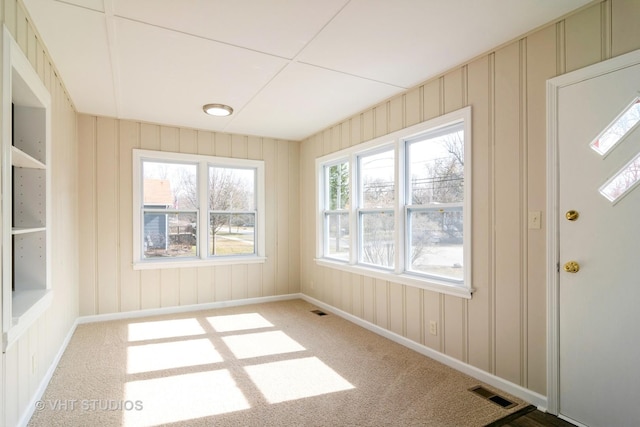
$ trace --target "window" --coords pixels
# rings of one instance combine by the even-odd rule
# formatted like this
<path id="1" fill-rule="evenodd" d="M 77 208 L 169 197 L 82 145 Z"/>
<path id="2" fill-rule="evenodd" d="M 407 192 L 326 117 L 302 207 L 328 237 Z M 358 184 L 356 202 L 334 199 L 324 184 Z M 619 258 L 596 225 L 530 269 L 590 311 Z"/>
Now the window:
<path id="1" fill-rule="evenodd" d="M 322 265 L 451 294 L 467 297 L 471 296 L 471 239 L 470 226 L 471 196 L 470 107 L 463 109 L 377 139 L 321 158 L 317 160 L 319 205 L 318 216 L 318 239 L 317 260 Z"/>
<path id="2" fill-rule="evenodd" d="M 181 267 L 191 265 L 264 261 L 264 230 L 263 205 L 264 167 L 262 161 L 235 159 L 175 153 L 134 150 L 134 240 L 134 264 L 136 268 Z"/>

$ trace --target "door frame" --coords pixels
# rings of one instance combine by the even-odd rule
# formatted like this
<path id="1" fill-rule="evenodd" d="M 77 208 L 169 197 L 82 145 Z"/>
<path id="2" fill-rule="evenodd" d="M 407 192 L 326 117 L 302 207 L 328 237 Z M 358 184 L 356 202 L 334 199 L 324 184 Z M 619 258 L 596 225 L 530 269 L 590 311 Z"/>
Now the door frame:
<path id="1" fill-rule="evenodd" d="M 640 49 L 632 52 L 573 71 L 548 80 L 546 85 L 547 93 L 547 209 L 546 217 L 547 225 L 547 378 L 547 412 L 558 415 L 560 410 L 559 382 L 560 378 L 559 348 L 560 342 L 559 317 L 560 313 L 559 296 L 560 268 L 560 240 L 559 229 L 560 219 L 559 204 L 560 196 L 559 192 L 558 119 L 558 103 L 560 90 L 564 87 L 635 65 L 640 63 Z"/>

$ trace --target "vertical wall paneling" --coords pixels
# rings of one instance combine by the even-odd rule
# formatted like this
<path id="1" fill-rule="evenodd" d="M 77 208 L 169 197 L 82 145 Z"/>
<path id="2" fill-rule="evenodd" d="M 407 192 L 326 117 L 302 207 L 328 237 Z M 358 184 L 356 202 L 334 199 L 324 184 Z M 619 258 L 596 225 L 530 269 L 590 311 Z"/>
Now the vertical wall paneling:
<path id="1" fill-rule="evenodd" d="M 527 84 L 528 80 L 527 69 L 527 39 L 521 39 L 519 43 L 520 51 L 520 61 L 519 65 L 520 73 L 519 81 L 520 103 L 519 109 L 520 115 L 519 128 L 520 132 L 519 167 L 520 174 L 519 178 L 520 188 L 519 194 L 520 216 L 520 256 L 521 274 L 520 281 L 521 293 L 520 297 L 521 339 L 520 361 L 521 377 L 520 384 L 527 385 L 528 379 L 528 359 L 528 291 L 528 234 L 527 230 L 528 218 L 528 165 L 527 161 L 528 151 L 528 97 Z"/>
<path id="2" fill-rule="evenodd" d="M 496 280 L 496 374 L 519 385 L 521 378 L 520 354 L 521 346 L 521 261 L 520 257 L 521 243 L 520 236 L 521 214 L 519 199 L 520 188 L 520 96 L 520 46 L 517 41 L 496 52 L 495 59 L 496 82 L 495 87 L 495 150 L 494 155 L 496 176 L 495 191 L 496 221 L 495 226 Z"/>
<path id="3" fill-rule="evenodd" d="M 537 166 L 546 163 L 546 80 L 555 75 L 556 65 L 553 61 L 544 61 L 548 56 L 555 58 L 556 40 L 556 27 L 550 26 L 528 37 L 527 42 L 527 123 L 527 184 L 528 210 L 546 213 L 546 171 Z M 527 297 L 528 352 L 527 363 L 527 387 L 539 393 L 546 394 L 546 311 L 538 309 L 546 305 L 546 262 L 545 255 L 546 241 L 544 229 L 546 225 L 542 223 L 542 229 L 528 230 L 528 242 Z"/>
<path id="4" fill-rule="evenodd" d="M 28 25 L 24 8 L 21 2 L 16 3 L 16 28 L 15 39 L 22 51 L 26 54 L 28 53 L 27 30 Z"/>
<path id="5" fill-rule="evenodd" d="M 374 280 L 373 278 L 364 276 L 362 280 L 363 294 L 363 319 L 371 323 L 376 324 L 376 320 L 375 299 L 374 297 L 375 293 Z"/>
<path id="6" fill-rule="evenodd" d="M 342 149 L 347 148 L 350 146 L 351 142 L 351 121 L 343 122 L 340 126 L 340 140 L 341 144 L 340 148 Z"/>
<path id="7" fill-rule="evenodd" d="M 240 135 L 231 135 L 231 157 L 236 158 L 241 158 L 245 159 L 248 158 L 248 141 L 246 136 Z"/>
<path id="8" fill-rule="evenodd" d="M 467 89 L 468 102 L 472 107 L 473 167 L 472 172 L 473 200 L 472 223 L 473 234 L 472 249 L 472 286 L 476 291 L 468 305 L 468 363 L 486 371 L 491 370 L 489 350 L 492 340 L 490 332 L 490 299 L 492 292 L 492 283 L 490 279 L 491 218 L 489 212 L 491 204 L 484 201 L 491 198 L 490 183 L 490 144 L 491 138 L 489 132 L 490 125 L 488 108 L 489 102 L 489 57 L 483 57 L 469 64 L 467 69 L 468 91 Z"/>
<path id="9" fill-rule="evenodd" d="M 273 196 L 265 198 L 265 235 L 266 243 L 265 247 L 267 260 L 263 266 L 263 277 L 262 287 L 264 295 L 276 295 L 277 241 L 277 235 L 276 231 L 277 223 L 277 195 L 279 195 L 276 185 L 277 175 L 277 148 L 276 141 L 272 139 L 266 138 L 263 141 L 263 156 L 266 164 L 273 165 L 265 169 L 265 187 Z"/>
<path id="10" fill-rule="evenodd" d="M 288 214 L 289 208 L 289 189 L 288 185 L 289 179 L 289 148 L 287 143 L 277 143 L 276 178 L 276 188 L 283 190 L 278 193 L 278 200 L 276 206 L 277 251 L 276 284 L 276 294 L 284 294 L 289 293 L 289 271 L 288 267 L 289 247 L 289 218 Z"/>
<path id="11" fill-rule="evenodd" d="M 423 298 L 423 317 L 424 327 L 423 325 L 424 337 L 423 341 L 425 345 L 437 351 L 442 351 L 441 338 L 440 338 L 443 334 L 443 327 L 440 304 L 440 295 L 434 292 L 426 290 L 422 292 Z M 429 325 L 431 321 L 436 322 L 437 328 L 436 335 L 432 335 L 429 331 Z"/>
<path id="12" fill-rule="evenodd" d="M 424 320 L 422 316 L 424 311 L 422 305 L 422 290 L 414 287 L 404 287 L 404 301 L 405 311 L 404 309 L 405 336 L 415 342 L 424 344 L 423 329 Z"/>
<path id="13" fill-rule="evenodd" d="M 78 155 L 79 174 L 84 178 L 79 181 L 79 198 L 84 201 L 80 216 L 79 229 L 81 234 L 88 241 L 96 242 L 96 224 L 97 198 L 95 193 L 96 179 L 96 118 L 80 115 L 78 119 L 78 138 L 80 142 Z M 80 290 L 80 315 L 97 314 L 97 254 L 95 245 L 87 245 L 82 249 L 83 260 L 80 264 L 80 282 L 84 284 Z"/>
<path id="14" fill-rule="evenodd" d="M 389 120 L 388 128 L 389 132 L 392 132 L 401 129 L 405 127 L 404 122 L 404 113 L 405 95 L 396 97 L 389 101 L 388 106 L 389 110 L 388 114 Z"/>
<path id="15" fill-rule="evenodd" d="M 197 154 L 206 155 L 215 155 L 214 135 L 213 133 L 204 131 L 197 131 Z"/>
<path id="16" fill-rule="evenodd" d="M 18 425 L 25 413 L 30 410 L 29 405 L 52 363 L 73 323 L 79 314 L 80 308 L 94 311 L 97 305 L 95 252 L 87 252 L 89 263 L 81 266 L 78 261 L 79 253 L 78 245 L 79 233 L 86 230 L 89 238 L 97 238 L 95 198 L 89 198 L 87 209 L 78 214 L 78 199 L 95 184 L 95 152 L 96 123 L 92 120 L 79 122 L 63 84 L 59 79 L 21 1 L 5 0 L 0 3 L 0 17 L 51 95 L 51 157 L 48 166 L 52 173 L 51 186 L 52 210 L 50 226 L 53 245 L 51 264 L 51 280 L 54 300 L 50 307 L 19 338 L 2 356 L 2 367 L 0 374 L 0 425 Z M 81 295 L 78 290 L 80 277 L 89 279 L 91 285 Z M 80 167 L 88 174 L 88 182 L 79 182 L 78 176 Z M 79 137 L 86 139 L 86 145 L 78 146 Z"/>
<path id="17" fill-rule="evenodd" d="M 3 0 L 4 4 L 4 22 L 8 29 L 11 34 L 16 35 L 16 27 L 17 13 L 16 15 L 17 4 L 16 0 Z"/>
<path id="18" fill-rule="evenodd" d="M 97 246 L 99 250 L 98 277 L 98 313 L 109 313 L 119 310 L 118 281 L 118 259 L 119 255 L 118 226 L 119 201 L 118 196 L 119 175 L 118 160 L 118 141 L 116 120 L 107 118 L 97 118 L 97 157 L 98 161 L 97 166 L 96 188 L 99 195 L 97 199 Z"/>
<path id="19" fill-rule="evenodd" d="M 640 2 L 633 0 L 617 0 L 611 2 L 611 50 L 612 56 L 617 56 L 640 48 L 640 27 L 637 19 L 640 14 Z"/>
<path id="20" fill-rule="evenodd" d="M 198 150 L 197 131 L 190 129 L 179 128 L 179 151 L 183 153 L 194 154 L 198 154 Z"/>
<path id="21" fill-rule="evenodd" d="M 215 142 L 215 155 L 221 157 L 232 157 L 232 151 L 231 147 L 232 141 L 231 142 L 232 137 L 230 134 L 220 133 L 216 133 L 214 138 Z"/>
<path id="22" fill-rule="evenodd" d="M 364 141 L 372 140 L 375 136 L 375 109 L 371 109 L 361 114 L 362 126 L 362 137 Z"/>
<path id="23" fill-rule="evenodd" d="M 424 85 L 423 90 L 423 102 L 422 106 L 423 114 L 422 121 L 430 119 L 441 115 L 441 83 L 440 79 L 435 79 Z"/>
<path id="24" fill-rule="evenodd" d="M 600 4 L 601 6 L 601 60 L 606 60 L 612 58 L 612 27 L 611 22 L 612 16 L 611 1 L 604 1 Z"/>
<path id="25" fill-rule="evenodd" d="M 593 6 L 583 11 L 582 13 L 570 16 L 565 21 L 566 64 L 566 73 L 593 64 L 602 60 L 601 8 L 600 4 L 594 4 Z"/>
<path id="26" fill-rule="evenodd" d="M 160 272 L 160 307 L 173 307 L 179 305 L 179 269 L 173 268 L 168 269 L 162 269 Z"/>
<path id="27" fill-rule="evenodd" d="M 404 289 L 405 287 L 396 283 L 390 282 L 388 286 L 389 303 L 388 301 L 389 323 L 388 328 L 393 332 L 402 336 L 405 336 L 405 327 L 404 323 L 405 319 Z"/>
<path id="28" fill-rule="evenodd" d="M 422 119 L 423 114 L 422 109 L 423 101 L 422 103 L 423 87 L 419 86 L 407 92 L 404 96 L 404 126 L 407 127 L 419 123 Z"/>
<path id="29" fill-rule="evenodd" d="M 119 223 L 120 257 L 119 261 L 120 307 L 122 311 L 127 311 L 140 309 L 140 272 L 131 269 L 131 261 L 133 257 L 133 251 L 132 240 L 133 232 L 132 217 L 133 207 L 132 203 L 133 193 L 132 157 L 133 149 L 140 147 L 140 127 L 138 123 L 127 121 L 120 121 L 119 126 L 120 143 L 119 148 Z"/>
<path id="30" fill-rule="evenodd" d="M 194 268 L 180 268 L 179 271 L 180 286 L 179 291 L 179 305 L 190 305 L 198 303 L 198 271 Z"/>
<path id="31" fill-rule="evenodd" d="M 248 272 L 247 265 L 241 264 L 231 265 L 231 278 L 230 282 L 231 286 L 231 299 L 235 300 L 240 299 L 245 299 L 249 297 L 248 280 Z"/>
<path id="32" fill-rule="evenodd" d="M 446 74 L 443 78 L 443 94 L 442 96 L 444 107 L 443 113 L 454 111 L 463 107 L 463 91 L 464 87 L 463 82 L 463 68 L 459 68 Z"/>
<path id="33" fill-rule="evenodd" d="M 358 317 L 363 318 L 363 295 L 362 278 L 360 275 L 352 274 L 351 277 L 351 283 L 352 297 L 351 295 L 352 303 L 352 309 L 351 314 L 352 314 Z"/>
<path id="34" fill-rule="evenodd" d="M 389 131 L 389 102 L 384 103 L 380 104 L 374 108 L 374 126 L 375 128 L 374 133 L 375 137 L 386 135 Z"/>
<path id="35" fill-rule="evenodd" d="M 364 141 L 363 137 L 362 126 L 362 119 L 361 115 L 357 115 L 350 118 L 351 142 L 351 146 L 356 145 Z"/>
<path id="36" fill-rule="evenodd" d="M 287 217 L 287 224 L 289 243 L 288 241 L 289 253 L 287 257 L 288 269 L 288 293 L 296 293 L 300 292 L 300 237 L 299 233 L 300 227 L 300 182 L 299 178 L 300 172 L 299 162 L 300 156 L 300 144 L 297 142 L 280 142 L 288 146 L 288 157 L 287 161 L 288 177 L 288 182 L 283 184 L 283 188 L 288 186 L 288 206 L 286 210 L 280 210 L 280 216 L 284 213 Z"/>
<path id="37" fill-rule="evenodd" d="M 375 306 L 375 322 L 377 325 L 387 329 L 389 328 L 389 284 L 387 281 L 380 279 L 374 279 L 373 297 Z"/>
<path id="38" fill-rule="evenodd" d="M 213 302 L 214 300 L 213 278 L 212 274 L 213 272 L 211 267 L 200 267 L 196 269 L 197 271 L 197 303 L 204 303 Z"/>

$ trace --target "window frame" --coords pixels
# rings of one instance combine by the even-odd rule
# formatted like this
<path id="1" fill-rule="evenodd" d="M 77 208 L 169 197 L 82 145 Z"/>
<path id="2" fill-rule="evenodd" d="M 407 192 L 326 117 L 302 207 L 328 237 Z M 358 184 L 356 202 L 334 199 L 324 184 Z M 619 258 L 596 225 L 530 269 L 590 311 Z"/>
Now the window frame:
<path id="1" fill-rule="evenodd" d="M 315 262 L 319 265 L 371 277 L 469 299 L 473 294 L 472 279 L 472 229 L 471 225 L 472 209 L 472 146 L 471 107 L 467 106 L 461 109 L 324 156 L 316 158 L 316 255 Z M 459 280 L 432 275 L 410 270 L 409 213 L 422 210 L 423 205 L 412 205 L 409 190 L 409 168 L 405 154 L 408 145 L 423 136 L 428 137 L 454 125 L 461 125 L 464 133 L 464 200 L 460 203 L 463 211 L 463 279 Z M 359 157 L 382 151 L 390 147 L 395 150 L 394 170 L 395 178 L 395 194 L 393 207 L 381 210 L 394 211 L 394 238 L 395 248 L 393 269 L 360 262 L 362 237 L 360 228 L 363 224 L 359 219 L 361 212 L 377 211 L 381 209 L 362 208 L 362 195 L 360 189 Z M 324 220 L 327 187 L 324 178 L 325 167 L 348 160 L 349 166 L 349 183 L 350 199 L 353 203 L 349 204 L 350 234 L 350 249 L 348 262 L 325 255 L 325 243 L 327 236 Z M 459 203 L 445 204 L 450 207 Z"/>
<path id="2" fill-rule="evenodd" d="M 264 161 L 161 151 L 133 149 L 133 183 L 132 187 L 133 199 L 133 270 L 194 267 L 210 265 L 222 265 L 260 263 L 266 262 L 265 247 L 265 180 Z M 146 211 L 156 211 L 152 209 L 145 209 L 143 203 L 143 188 L 142 165 L 144 161 L 168 163 L 197 164 L 196 180 L 198 184 L 197 231 L 197 255 L 193 257 L 182 257 L 151 259 L 143 257 L 143 216 Z M 255 169 L 255 209 L 254 254 L 218 255 L 213 256 L 209 254 L 209 221 L 210 211 L 208 202 L 209 172 L 209 166 L 228 168 L 247 169 Z M 162 213 L 173 213 L 184 210 L 179 209 L 162 210 Z M 224 214 L 236 212 L 224 211 Z M 189 213 L 194 209 L 188 209 Z"/>

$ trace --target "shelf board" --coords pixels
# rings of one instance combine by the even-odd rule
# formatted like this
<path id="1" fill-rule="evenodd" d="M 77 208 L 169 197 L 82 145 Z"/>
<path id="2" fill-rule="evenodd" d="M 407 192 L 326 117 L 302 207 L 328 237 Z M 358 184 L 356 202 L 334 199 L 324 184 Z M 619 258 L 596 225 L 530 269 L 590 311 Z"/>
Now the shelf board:
<path id="1" fill-rule="evenodd" d="M 12 157 L 12 165 L 16 167 L 24 168 L 39 169 L 46 169 L 46 165 L 38 160 L 27 154 L 21 150 L 14 146 L 11 147 Z"/>
<path id="2" fill-rule="evenodd" d="M 35 323 L 51 304 L 53 299 L 53 292 L 49 289 L 31 289 L 33 290 L 14 291 L 12 297 L 12 323 L 4 335 L 3 340 L 3 351 L 5 351 L 14 343 Z"/>
<path id="3" fill-rule="evenodd" d="M 12 230 L 12 235 L 16 235 L 33 233 L 37 232 L 46 231 L 46 227 L 13 227 Z"/>

